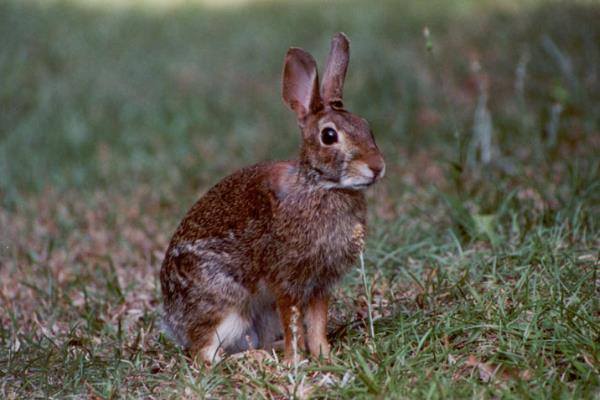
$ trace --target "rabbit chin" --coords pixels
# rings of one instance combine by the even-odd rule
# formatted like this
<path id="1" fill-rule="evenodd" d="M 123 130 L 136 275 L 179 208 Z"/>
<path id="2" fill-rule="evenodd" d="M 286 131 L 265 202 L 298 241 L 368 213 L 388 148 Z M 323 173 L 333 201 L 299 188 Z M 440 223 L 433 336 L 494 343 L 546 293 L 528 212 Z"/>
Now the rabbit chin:
<path id="1" fill-rule="evenodd" d="M 347 189 L 362 190 L 367 188 L 372 185 L 376 181 L 372 177 L 358 176 L 342 176 L 339 182 L 328 181 L 321 183 L 321 186 L 326 189 Z"/>
<path id="2" fill-rule="evenodd" d="M 375 181 L 374 177 L 356 176 L 343 176 L 340 181 L 339 186 L 341 188 L 361 190 L 361 189 L 365 189 L 374 183 Z"/>

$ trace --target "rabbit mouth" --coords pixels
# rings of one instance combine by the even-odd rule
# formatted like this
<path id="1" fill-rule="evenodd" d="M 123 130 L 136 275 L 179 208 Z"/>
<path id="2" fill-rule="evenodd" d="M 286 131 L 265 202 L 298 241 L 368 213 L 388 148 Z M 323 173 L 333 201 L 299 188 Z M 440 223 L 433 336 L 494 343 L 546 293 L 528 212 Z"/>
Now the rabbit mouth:
<path id="1" fill-rule="evenodd" d="M 365 189 L 369 187 L 374 184 L 378 180 L 375 178 L 360 176 L 350 176 L 348 177 L 343 177 L 340 181 L 339 187 L 342 188 L 360 190 Z"/>
<path id="2" fill-rule="evenodd" d="M 367 178 L 363 177 L 345 177 L 336 182 L 332 181 L 322 181 L 321 186 L 326 189 L 342 189 L 361 190 L 365 189 L 369 187 L 376 182 L 376 179 Z"/>
<path id="3" fill-rule="evenodd" d="M 350 163 L 344 174 L 342 176 L 339 182 L 340 187 L 359 190 L 367 188 L 383 177 L 384 170 L 374 171 L 370 166 L 363 162 L 356 162 Z"/>
<path id="4" fill-rule="evenodd" d="M 372 185 L 373 183 L 372 181 L 371 183 L 359 184 L 353 185 L 346 188 L 357 190 L 361 190 L 366 189 Z"/>

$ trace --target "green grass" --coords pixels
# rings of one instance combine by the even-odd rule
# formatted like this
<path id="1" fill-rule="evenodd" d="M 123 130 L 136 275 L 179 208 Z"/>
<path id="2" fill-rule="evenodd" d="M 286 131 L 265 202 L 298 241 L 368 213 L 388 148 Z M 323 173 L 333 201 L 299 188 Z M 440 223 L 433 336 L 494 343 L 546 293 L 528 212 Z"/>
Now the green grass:
<path id="1" fill-rule="evenodd" d="M 134 0 L 117 7 L 84 0 L 57 1 L 11 0 L 0 3 L 0 398 L 216 398 L 220 397 L 409 398 L 600 398 L 600 74 L 600 8 L 595 2 L 489 1 L 376 2 L 258 2 L 226 7 L 185 2 L 174 6 L 146 5 Z M 158 272 L 170 235 L 191 203 L 217 180 L 241 166 L 268 159 L 294 157 L 299 140 L 295 121 L 279 99 L 283 55 L 289 46 L 303 46 L 323 61 L 332 32 L 344 30 L 353 42 L 346 92 L 348 108 L 368 118 L 387 160 L 386 180 L 370 191 L 370 235 L 365 258 L 370 293 L 366 297 L 359 269 L 353 270 L 337 289 L 331 312 L 332 363 L 302 363 L 296 372 L 259 351 L 227 359 L 210 369 L 197 365 L 159 333 L 160 295 Z M 484 164 L 473 140 L 476 114 L 491 116 L 493 158 Z M 375 338 L 368 335 L 367 298 L 375 316 Z M 552 107 L 561 104 L 559 123 L 552 122 Z M 487 89 L 487 107 L 479 105 Z"/>

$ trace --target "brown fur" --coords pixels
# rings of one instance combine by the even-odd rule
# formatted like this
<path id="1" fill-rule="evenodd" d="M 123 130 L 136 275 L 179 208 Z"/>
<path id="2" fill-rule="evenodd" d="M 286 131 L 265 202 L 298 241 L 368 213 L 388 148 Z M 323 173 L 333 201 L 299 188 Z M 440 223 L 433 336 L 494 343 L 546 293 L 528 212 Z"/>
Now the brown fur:
<path id="1" fill-rule="evenodd" d="M 367 205 L 362 190 L 382 177 L 385 165 L 366 121 L 345 111 L 341 102 L 343 81 L 349 56 L 347 37 L 338 33 L 333 39 L 321 98 L 315 62 L 309 54 L 300 49 L 291 49 L 286 56 L 283 85 L 283 100 L 296 113 L 303 137 L 299 160 L 265 163 L 245 168 L 225 178 L 211 189 L 192 207 L 175 232 L 165 256 L 160 275 L 164 301 L 165 325 L 175 340 L 208 363 L 222 350 L 233 352 L 253 347 L 270 348 L 283 333 L 286 359 L 292 357 L 292 308 L 297 307 L 299 318 L 298 334 L 300 349 L 306 343 L 313 357 L 330 355 L 326 336 L 327 312 L 330 289 L 356 260 L 364 244 Z M 323 127 L 331 127 L 337 131 L 339 142 L 327 146 L 320 140 Z"/>

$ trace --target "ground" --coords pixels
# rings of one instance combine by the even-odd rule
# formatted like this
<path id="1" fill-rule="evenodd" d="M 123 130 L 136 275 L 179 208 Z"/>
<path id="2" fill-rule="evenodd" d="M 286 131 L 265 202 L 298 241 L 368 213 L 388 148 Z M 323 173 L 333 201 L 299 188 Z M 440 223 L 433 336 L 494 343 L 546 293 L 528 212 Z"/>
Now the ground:
<path id="1" fill-rule="evenodd" d="M 0 398 L 364 398 L 600 398 L 600 74 L 600 8 L 595 2 L 485 1 L 277 2 L 124 1 L 120 2 L 8 0 L 0 5 Z M 334 353 L 330 363 L 312 361 L 289 367 L 278 362 L 279 355 L 256 351 L 225 359 L 210 369 L 194 363 L 160 333 L 160 289 L 157 275 L 170 236 L 193 201 L 226 174 L 253 162 L 294 157 L 300 139 L 293 117 L 280 100 L 280 76 L 285 49 L 298 45 L 314 53 L 322 66 L 332 33 L 345 30 L 353 44 L 345 94 L 347 107 L 369 120 L 388 164 L 385 180 L 369 191 L 369 236 L 365 254 L 366 280 L 356 266 L 335 291 L 329 331 Z M 370 334 L 368 304 L 372 310 L 374 336 Z"/>

